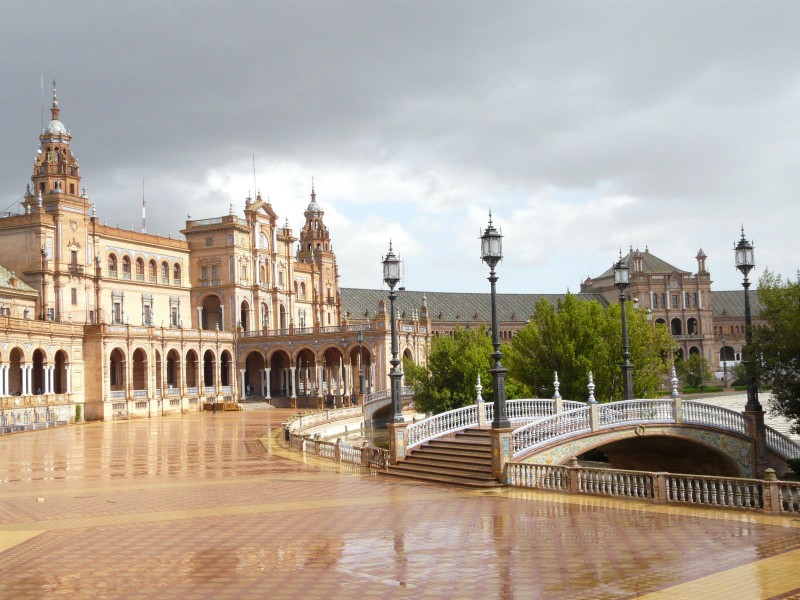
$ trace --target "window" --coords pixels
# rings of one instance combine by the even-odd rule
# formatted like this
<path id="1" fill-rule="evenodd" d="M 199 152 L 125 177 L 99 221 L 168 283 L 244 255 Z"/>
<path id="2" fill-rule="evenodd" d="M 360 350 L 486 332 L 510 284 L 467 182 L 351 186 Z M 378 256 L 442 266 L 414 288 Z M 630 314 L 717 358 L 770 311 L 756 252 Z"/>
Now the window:
<path id="1" fill-rule="evenodd" d="M 73 269 L 76 269 L 78 265 L 78 251 L 74 249 L 72 250 L 71 251 L 71 257 L 70 264 Z"/>
<path id="2" fill-rule="evenodd" d="M 78 292 L 77 288 L 72 288 L 71 291 L 71 304 L 74 306 L 78 304 Z"/>
<path id="3" fill-rule="evenodd" d="M 157 265 L 154 259 L 149 262 L 149 279 L 150 283 L 157 283 Z"/>
<path id="4" fill-rule="evenodd" d="M 144 280 L 144 262 L 142 258 L 138 258 L 135 265 L 136 267 L 136 278 L 139 282 Z"/>
<path id="5" fill-rule="evenodd" d="M 676 308 L 675 309 L 679 308 L 678 295 L 676 294 L 672 294 L 671 300 L 672 304 L 672 308 Z"/>
<path id="6" fill-rule="evenodd" d="M 200 281 L 203 282 L 208 281 L 209 277 L 208 276 L 208 266 L 201 266 Z"/>
<path id="7" fill-rule="evenodd" d="M 170 299 L 170 327 L 181 327 L 180 314 L 180 298 L 176 296 L 172 296 Z"/>
<path id="8" fill-rule="evenodd" d="M 112 306 L 112 322 L 117 324 L 122 323 L 122 306 L 120 302 L 114 302 Z"/>
<path id="9" fill-rule="evenodd" d="M 205 245 L 208 247 L 213 246 L 214 240 L 214 238 L 209 236 L 205 238 Z"/>
<path id="10" fill-rule="evenodd" d="M 303 309 L 299 311 L 299 327 L 301 328 L 305 328 L 306 326 L 306 311 Z"/>
<path id="11" fill-rule="evenodd" d="M 131 279 L 131 262 L 129 256 L 124 256 L 122 260 L 122 273 L 123 279 Z"/>
<path id="12" fill-rule="evenodd" d="M 173 282 L 176 286 L 181 284 L 181 268 L 179 264 L 175 263 L 173 270 Z"/>
<path id="13" fill-rule="evenodd" d="M 161 272 L 162 284 L 169 284 L 169 265 L 166 261 L 162 263 L 161 268 Z"/>
<path id="14" fill-rule="evenodd" d="M 48 314 L 47 312 L 48 320 L 53 321 L 55 320 L 55 308 L 48 308 Z"/>
<path id="15" fill-rule="evenodd" d="M 651 300 L 652 308 L 658 308 L 658 296 L 655 292 L 650 295 L 652 296 Z"/>
<path id="16" fill-rule="evenodd" d="M 211 270 L 211 276 L 212 284 L 216 285 L 219 284 L 220 275 L 219 274 L 219 265 L 212 265 Z"/>
<path id="17" fill-rule="evenodd" d="M 692 304 L 693 308 L 697 308 L 698 306 L 698 297 L 697 293 L 693 293 L 692 298 Z"/>
<path id="18" fill-rule="evenodd" d="M 666 295 L 665 293 L 661 293 L 661 307 L 664 308 L 670 308 L 667 306 Z"/>
<path id="19" fill-rule="evenodd" d="M 240 272 L 242 281 L 243 280 L 247 280 L 248 276 L 248 270 L 246 262 L 242 262 L 240 266 Z"/>
<path id="20" fill-rule="evenodd" d="M 117 277 L 118 275 L 117 262 L 117 258 L 114 254 L 110 254 L 108 258 L 108 269 L 110 277 Z"/>
<path id="21" fill-rule="evenodd" d="M 152 325 L 152 313 L 150 305 L 143 305 L 143 325 Z"/>

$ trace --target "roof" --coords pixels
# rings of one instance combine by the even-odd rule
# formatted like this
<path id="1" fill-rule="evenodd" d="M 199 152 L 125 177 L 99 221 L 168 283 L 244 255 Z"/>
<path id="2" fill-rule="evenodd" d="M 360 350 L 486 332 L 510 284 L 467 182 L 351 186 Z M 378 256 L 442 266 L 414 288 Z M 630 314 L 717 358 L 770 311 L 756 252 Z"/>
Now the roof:
<path id="1" fill-rule="evenodd" d="M 419 311 L 423 304 L 423 298 L 427 303 L 431 321 L 491 322 L 490 293 L 475 293 L 408 291 L 397 292 L 396 306 L 400 314 L 412 315 L 412 311 Z M 377 313 L 378 304 L 382 299 L 388 303 L 388 290 L 382 289 L 340 288 L 343 313 L 348 319 L 358 319 L 373 318 Z M 497 294 L 498 320 L 507 322 L 514 321 L 527 322 L 533 314 L 535 304 L 544 297 L 554 304 L 565 297 L 565 294 Z M 605 305 L 606 301 L 598 294 L 575 294 L 576 297 L 597 301 Z"/>
<path id="2" fill-rule="evenodd" d="M 36 291 L 13 273 L 1 265 L 0 266 L 0 290 L 11 290 L 19 292 L 39 294 Z M 15 279 L 16 282 L 13 286 L 10 280 Z"/>
<path id="3" fill-rule="evenodd" d="M 731 291 L 711 291 L 714 318 L 728 317 L 739 318 L 744 318 L 744 290 L 735 290 Z M 759 299 L 758 290 L 751 290 L 750 297 L 751 311 L 752 317 L 756 317 L 761 313 L 763 306 Z"/>
<path id="4" fill-rule="evenodd" d="M 640 256 L 642 260 L 642 267 L 641 271 L 645 273 L 656 273 L 660 274 L 673 273 L 677 273 L 688 274 L 689 272 L 674 266 L 653 254 L 647 248 L 644 252 L 637 250 L 630 252 L 622 258 L 623 262 L 628 266 L 631 272 L 635 271 L 633 261 L 635 257 Z M 613 265 L 599 276 L 594 279 L 599 279 L 607 277 L 613 277 L 614 271 Z"/>

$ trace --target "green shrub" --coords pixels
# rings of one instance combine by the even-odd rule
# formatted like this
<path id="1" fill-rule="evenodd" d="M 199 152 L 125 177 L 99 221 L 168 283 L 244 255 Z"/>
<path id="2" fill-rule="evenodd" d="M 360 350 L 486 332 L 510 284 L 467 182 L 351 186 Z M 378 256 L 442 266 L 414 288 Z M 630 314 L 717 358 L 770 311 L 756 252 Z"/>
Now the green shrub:
<path id="1" fill-rule="evenodd" d="M 75 408 L 75 421 L 79 423 L 82 419 L 82 407 L 79 403 Z"/>
<path id="2" fill-rule="evenodd" d="M 745 385 L 738 385 L 733 387 L 733 389 L 736 391 L 747 391 L 747 386 Z"/>
<path id="3" fill-rule="evenodd" d="M 720 386 L 709 386 L 703 385 L 705 386 L 701 386 L 701 390 L 704 392 L 708 393 L 713 392 L 722 392 L 723 388 Z"/>
<path id="4" fill-rule="evenodd" d="M 698 387 L 685 387 L 681 390 L 680 390 L 682 394 L 690 394 L 699 393 L 703 390 L 702 389 Z"/>

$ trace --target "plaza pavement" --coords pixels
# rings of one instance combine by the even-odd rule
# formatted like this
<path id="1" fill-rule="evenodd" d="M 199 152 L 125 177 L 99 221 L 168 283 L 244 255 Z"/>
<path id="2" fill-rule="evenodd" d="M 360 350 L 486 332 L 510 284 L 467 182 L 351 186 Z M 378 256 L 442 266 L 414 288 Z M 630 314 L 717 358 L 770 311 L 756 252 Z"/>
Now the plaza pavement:
<path id="1" fill-rule="evenodd" d="M 327 599 L 332 598 L 449 598 L 556 599 L 578 598 L 715 599 L 800 598 L 800 519 L 503 489 L 478 492 L 382 478 L 353 467 L 319 464 L 283 449 L 278 428 L 289 412 L 277 409 L 194 414 L 156 419 L 98 423 L 0 437 L 0 598 L 140 598 L 144 599 L 225 598 Z"/>

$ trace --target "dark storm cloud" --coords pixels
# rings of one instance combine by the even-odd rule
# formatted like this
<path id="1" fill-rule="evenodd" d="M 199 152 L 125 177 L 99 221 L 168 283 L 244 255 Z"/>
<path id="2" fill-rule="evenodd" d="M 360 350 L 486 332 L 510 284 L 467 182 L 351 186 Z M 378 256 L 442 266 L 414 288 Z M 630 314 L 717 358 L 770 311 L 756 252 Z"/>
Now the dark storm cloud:
<path id="1" fill-rule="evenodd" d="M 220 214 L 253 187 L 246 169 L 254 153 L 266 187 L 296 187 L 314 173 L 355 184 L 326 190 L 341 214 L 341 230 L 356 236 L 370 215 L 405 228 L 411 257 L 435 254 L 445 261 L 472 249 L 456 245 L 439 251 L 433 239 L 448 236 L 442 228 L 494 205 L 499 218 L 535 214 L 535 220 L 518 222 L 556 252 L 579 245 L 587 250 L 582 263 L 553 266 L 552 292 L 572 286 L 592 268 L 602 270 L 613 247 L 637 240 L 687 269 L 699 243 L 727 269 L 728 247 L 742 219 L 765 233 L 776 214 L 783 216 L 762 258 L 791 273 L 788 223 L 799 216 L 796 204 L 800 87 L 800 45 L 796 31 L 800 8 L 796 3 L 642 2 L 539 3 L 529 2 L 123 2 L 26 3 L 7 9 L 0 30 L 2 137 L 0 151 L 0 199 L 6 207 L 24 191 L 39 129 L 39 74 L 57 77 L 64 124 L 72 130 L 86 186 L 105 220 L 137 225 L 136 203 L 145 177 L 149 196 L 160 200 L 149 208 L 162 232 L 178 230 L 185 212 Z M 437 274 L 417 277 L 421 285 L 457 287 L 481 268 L 479 263 L 442 281 Z M 398 209 L 444 213 L 426 224 L 424 239 L 409 228 L 414 219 Z M 210 171 L 231 174 L 232 189 L 218 189 L 208 184 Z M 631 197 L 634 202 L 589 204 L 600 188 L 610 197 Z M 363 180 L 364 172 L 382 173 L 397 183 Z M 556 200 L 567 194 L 578 198 L 575 212 Z M 282 181 L 277 165 L 291 165 L 292 182 Z M 340 244 L 340 260 L 347 278 L 348 245 Z M 531 246 L 518 255 L 539 256 Z M 528 291 L 521 270 L 519 290 Z M 710 223 L 725 231 L 710 234 Z"/>

